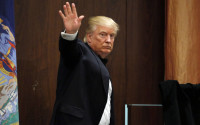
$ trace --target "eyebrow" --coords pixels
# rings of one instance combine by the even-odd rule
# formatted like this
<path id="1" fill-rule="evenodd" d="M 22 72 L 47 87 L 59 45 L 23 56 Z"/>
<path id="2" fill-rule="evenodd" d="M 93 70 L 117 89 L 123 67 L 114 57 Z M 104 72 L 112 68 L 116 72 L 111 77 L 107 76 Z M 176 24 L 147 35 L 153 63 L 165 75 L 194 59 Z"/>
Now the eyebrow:
<path id="1" fill-rule="evenodd" d="M 104 33 L 109 34 L 109 33 L 103 30 L 98 33 Z M 114 32 L 110 34 L 115 35 L 117 34 Z"/>

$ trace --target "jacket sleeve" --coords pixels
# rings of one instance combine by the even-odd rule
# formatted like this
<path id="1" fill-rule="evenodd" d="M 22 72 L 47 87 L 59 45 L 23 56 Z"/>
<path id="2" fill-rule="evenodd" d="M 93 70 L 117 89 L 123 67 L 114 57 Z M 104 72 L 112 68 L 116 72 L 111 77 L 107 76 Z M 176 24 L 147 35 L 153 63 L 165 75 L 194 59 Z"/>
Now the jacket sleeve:
<path id="1" fill-rule="evenodd" d="M 79 60 L 79 59 L 82 54 L 81 46 L 80 42 L 83 42 L 81 41 L 76 37 L 73 41 L 72 39 L 72 41 L 63 39 L 60 35 L 59 42 L 59 49 L 61 57 L 62 58 L 64 59 L 64 63 L 73 63 Z"/>

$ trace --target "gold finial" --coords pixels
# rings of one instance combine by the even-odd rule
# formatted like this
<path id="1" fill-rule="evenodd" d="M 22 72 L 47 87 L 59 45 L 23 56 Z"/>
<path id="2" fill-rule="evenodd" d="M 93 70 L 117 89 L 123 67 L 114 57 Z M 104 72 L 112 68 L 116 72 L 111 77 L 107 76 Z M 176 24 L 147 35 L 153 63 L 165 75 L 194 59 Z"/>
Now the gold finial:
<path id="1" fill-rule="evenodd" d="M 0 23 L 4 22 L 3 21 L 0 17 Z"/>

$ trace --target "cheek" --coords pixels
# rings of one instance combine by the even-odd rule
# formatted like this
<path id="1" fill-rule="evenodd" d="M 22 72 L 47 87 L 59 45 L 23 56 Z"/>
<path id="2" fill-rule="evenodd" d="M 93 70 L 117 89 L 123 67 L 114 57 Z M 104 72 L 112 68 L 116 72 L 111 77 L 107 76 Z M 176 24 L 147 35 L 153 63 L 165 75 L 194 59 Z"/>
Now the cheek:
<path id="1" fill-rule="evenodd" d="M 114 41 L 112 41 L 111 43 L 112 47 L 114 45 Z"/>
<path id="2" fill-rule="evenodd" d="M 96 40 L 96 44 L 98 44 L 98 46 L 102 46 L 105 42 L 105 40 L 99 38 L 99 39 Z"/>
<path id="3" fill-rule="evenodd" d="M 104 43 L 106 41 L 102 38 L 98 38 L 97 36 L 97 39 L 96 39 L 98 43 Z"/>

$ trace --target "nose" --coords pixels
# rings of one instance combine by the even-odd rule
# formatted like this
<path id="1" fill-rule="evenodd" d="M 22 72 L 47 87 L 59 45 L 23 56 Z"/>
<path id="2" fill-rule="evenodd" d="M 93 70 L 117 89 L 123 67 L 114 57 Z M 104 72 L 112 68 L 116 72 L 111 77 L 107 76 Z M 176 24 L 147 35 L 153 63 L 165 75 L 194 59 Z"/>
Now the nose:
<path id="1" fill-rule="evenodd" d="M 106 41 L 107 42 L 111 43 L 109 42 L 111 42 L 111 37 L 112 36 L 108 35 Z"/>

